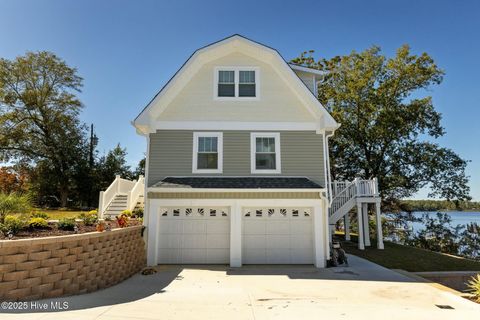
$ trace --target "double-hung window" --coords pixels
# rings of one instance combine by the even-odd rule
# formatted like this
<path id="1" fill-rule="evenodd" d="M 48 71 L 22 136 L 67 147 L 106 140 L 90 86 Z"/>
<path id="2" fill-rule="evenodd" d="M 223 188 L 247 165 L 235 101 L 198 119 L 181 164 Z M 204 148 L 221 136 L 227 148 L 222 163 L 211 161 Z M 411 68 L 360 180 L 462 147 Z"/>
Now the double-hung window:
<path id="1" fill-rule="evenodd" d="M 218 97 L 235 97 L 235 71 L 219 70 L 218 75 Z"/>
<path id="2" fill-rule="evenodd" d="M 255 97 L 256 95 L 255 71 L 244 71 L 240 70 L 239 73 L 239 97 Z"/>
<path id="3" fill-rule="evenodd" d="M 251 173 L 281 173 L 280 152 L 280 133 L 251 133 Z"/>
<path id="4" fill-rule="evenodd" d="M 259 99 L 259 69 L 256 67 L 217 67 L 215 69 L 215 73 L 214 80 L 215 78 L 214 89 L 215 87 L 214 98 L 217 100 L 240 100 Z"/>
<path id="5" fill-rule="evenodd" d="M 194 132 L 193 149 L 193 158 L 192 169 L 193 173 L 221 173 L 223 164 L 223 136 L 221 132 Z"/>

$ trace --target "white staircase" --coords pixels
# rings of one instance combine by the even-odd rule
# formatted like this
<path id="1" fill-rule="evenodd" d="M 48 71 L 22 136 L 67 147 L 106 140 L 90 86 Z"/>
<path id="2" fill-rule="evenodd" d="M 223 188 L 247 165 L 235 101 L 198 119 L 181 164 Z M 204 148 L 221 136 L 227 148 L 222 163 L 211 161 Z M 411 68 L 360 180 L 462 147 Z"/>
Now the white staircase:
<path id="1" fill-rule="evenodd" d="M 125 210 L 134 210 L 138 208 L 143 208 L 144 204 L 144 177 L 140 175 L 138 181 L 134 180 L 133 181 L 121 178 L 117 175 L 115 179 L 106 191 L 100 191 L 98 211 L 101 217 L 108 216 L 116 216 Z"/>
<path id="2" fill-rule="evenodd" d="M 362 180 L 357 178 L 352 181 L 340 182 L 334 181 L 332 184 L 332 201 L 329 210 L 329 223 L 330 225 L 334 224 L 352 210 L 356 206 L 358 202 L 376 202 L 379 198 L 378 183 L 376 178 L 369 180 Z"/>

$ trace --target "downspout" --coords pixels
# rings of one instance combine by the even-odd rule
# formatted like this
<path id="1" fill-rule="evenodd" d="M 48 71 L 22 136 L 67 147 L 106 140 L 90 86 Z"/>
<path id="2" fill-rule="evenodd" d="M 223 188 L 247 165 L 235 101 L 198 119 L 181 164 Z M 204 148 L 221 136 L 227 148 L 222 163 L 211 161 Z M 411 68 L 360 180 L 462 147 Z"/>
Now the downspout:
<path id="1" fill-rule="evenodd" d="M 328 191 L 329 199 L 328 206 L 330 209 L 333 200 L 332 195 L 331 176 L 330 161 L 329 150 L 328 139 L 334 135 L 334 131 L 331 132 L 331 133 L 327 135 L 326 133 L 325 138 L 325 147 L 326 153 L 327 171 L 328 187 Z"/>

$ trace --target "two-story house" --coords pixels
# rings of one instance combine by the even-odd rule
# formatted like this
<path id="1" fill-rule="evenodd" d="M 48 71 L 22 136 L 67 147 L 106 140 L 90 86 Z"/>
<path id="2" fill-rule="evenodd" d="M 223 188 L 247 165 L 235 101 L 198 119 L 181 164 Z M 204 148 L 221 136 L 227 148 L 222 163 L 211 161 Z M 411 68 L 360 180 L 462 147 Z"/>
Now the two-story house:
<path id="1" fill-rule="evenodd" d="M 181 264 L 229 264 L 236 267 L 246 264 L 312 264 L 324 268 L 329 252 L 329 210 L 332 194 L 329 171 L 328 139 L 339 125 L 316 98 L 317 82 L 322 75 L 320 71 L 287 63 L 276 50 L 238 35 L 235 35 L 197 50 L 141 112 L 133 123 L 137 131 L 147 138 L 145 189 L 145 218 L 147 246 L 147 261 L 149 265 L 168 263 Z"/>

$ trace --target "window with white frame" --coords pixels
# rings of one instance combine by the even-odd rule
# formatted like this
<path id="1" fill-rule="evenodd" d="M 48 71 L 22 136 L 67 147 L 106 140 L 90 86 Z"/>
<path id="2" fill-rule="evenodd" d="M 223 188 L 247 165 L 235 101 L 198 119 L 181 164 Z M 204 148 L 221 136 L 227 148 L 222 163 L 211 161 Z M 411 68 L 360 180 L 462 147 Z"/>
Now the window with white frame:
<path id="1" fill-rule="evenodd" d="M 281 173 L 280 152 L 280 133 L 251 133 L 251 173 Z"/>
<path id="2" fill-rule="evenodd" d="M 218 97 L 235 97 L 235 72 L 233 71 L 219 70 L 218 75 Z"/>
<path id="3" fill-rule="evenodd" d="M 215 82 L 214 86 L 215 90 L 215 99 L 239 100 L 258 99 L 259 95 L 258 89 L 259 83 L 259 70 L 255 67 L 217 67 L 215 70 L 215 77 L 214 75 Z"/>
<path id="4" fill-rule="evenodd" d="M 193 149 L 193 158 L 192 169 L 193 173 L 221 173 L 223 164 L 223 136 L 221 132 L 194 132 Z"/>

